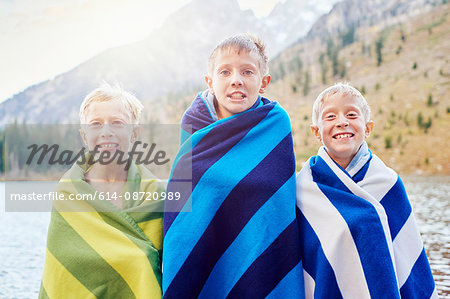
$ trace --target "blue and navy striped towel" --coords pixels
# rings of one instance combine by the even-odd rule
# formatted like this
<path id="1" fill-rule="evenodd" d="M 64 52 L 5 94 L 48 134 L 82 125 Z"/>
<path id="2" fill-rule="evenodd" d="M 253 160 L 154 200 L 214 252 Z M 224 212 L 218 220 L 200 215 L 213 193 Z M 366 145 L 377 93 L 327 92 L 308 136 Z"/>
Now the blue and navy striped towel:
<path id="1" fill-rule="evenodd" d="M 302 298 L 304 293 L 298 229 L 296 217 L 295 164 L 290 121 L 286 112 L 278 103 L 262 98 L 249 110 L 222 120 L 214 120 L 201 94 L 199 94 L 185 114 L 182 121 L 182 128 L 188 132 L 175 163 L 167 191 L 180 191 L 182 195 L 179 201 L 165 203 L 172 212 L 175 204 L 180 212 L 166 213 L 164 221 L 163 280 L 163 293 L 166 298 L 284 298 L 292 297 Z M 182 182 L 192 162 L 192 184 L 190 188 L 177 189 L 177 183 Z M 190 152 L 184 147 L 188 143 L 192 146 Z M 192 203 L 192 212 L 184 207 Z"/>
<path id="2" fill-rule="evenodd" d="M 351 163 L 351 169 L 344 170 L 331 159 L 324 147 L 320 148 L 318 155 L 310 158 L 297 177 L 297 200 L 303 262 L 306 298 L 437 298 L 437 293 L 427 257 L 423 245 L 402 181 L 394 171 L 386 166 L 377 156 L 372 154 L 364 143 L 356 157 L 360 159 Z"/>

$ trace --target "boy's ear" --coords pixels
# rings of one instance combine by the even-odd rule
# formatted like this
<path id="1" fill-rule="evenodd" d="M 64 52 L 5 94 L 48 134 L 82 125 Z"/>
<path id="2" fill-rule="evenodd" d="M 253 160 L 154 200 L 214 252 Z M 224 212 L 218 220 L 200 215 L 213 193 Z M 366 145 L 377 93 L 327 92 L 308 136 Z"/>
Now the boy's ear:
<path id="1" fill-rule="evenodd" d="M 208 86 L 209 90 L 212 93 L 210 94 L 214 94 L 212 78 L 207 75 L 206 77 L 205 75 L 205 81 Z"/>
<path id="2" fill-rule="evenodd" d="M 133 129 L 132 137 L 131 138 L 131 142 L 134 143 L 138 138 L 140 134 L 140 129 L 142 128 L 138 125 L 135 125 Z"/>
<path id="3" fill-rule="evenodd" d="M 370 134 L 372 131 L 374 127 L 374 122 L 372 121 L 368 121 L 366 124 L 365 132 L 365 136 L 366 138 L 370 136 Z"/>
<path id="4" fill-rule="evenodd" d="M 270 83 L 271 77 L 268 73 L 267 75 L 266 75 L 262 78 L 262 82 L 261 87 L 259 91 L 260 95 L 261 94 L 265 92 L 265 89 L 268 85 Z"/>
<path id="5" fill-rule="evenodd" d="M 311 123 L 310 127 L 311 131 L 319 141 L 323 141 L 321 139 L 320 130 L 319 132 L 319 127 L 315 125 L 312 125 Z"/>

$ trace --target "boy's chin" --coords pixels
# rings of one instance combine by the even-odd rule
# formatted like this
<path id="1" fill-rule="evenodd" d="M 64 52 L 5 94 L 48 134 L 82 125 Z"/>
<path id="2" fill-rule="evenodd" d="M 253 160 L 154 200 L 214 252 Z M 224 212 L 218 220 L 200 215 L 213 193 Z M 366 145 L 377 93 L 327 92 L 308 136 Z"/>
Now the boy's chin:
<path id="1" fill-rule="evenodd" d="M 355 156 L 359 149 L 359 147 L 355 148 L 356 147 L 337 147 L 339 148 L 334 147 L 332 148 L 325 146 L 325 148 L 327 152 L 333 160 L 337 161 L 348 160 L 348 159 L 352 160 L 354 156 Z"/>

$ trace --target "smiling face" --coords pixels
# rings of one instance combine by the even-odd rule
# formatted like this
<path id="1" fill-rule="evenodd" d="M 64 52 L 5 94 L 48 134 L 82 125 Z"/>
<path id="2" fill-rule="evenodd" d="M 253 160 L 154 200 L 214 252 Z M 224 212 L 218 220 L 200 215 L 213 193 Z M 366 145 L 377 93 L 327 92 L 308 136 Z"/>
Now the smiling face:
<path id="1" fill-rule="evenodd" d="M 89 150 L 93 151 L 97 146 L 100 153 L 107 151 L 112 155 L 115 151 L 119 150 L 125 153 L 124 157 L 127 157 L 127 153 L 138 134 L 138 128 L 131 124 L 131 118 L 129 114 L 127 114 L 123 104 L 116 100 L 109 100 L 111 101 L 95 102 L 91 102 L 87 108 L 86 117 L 86 123 L 80 131 L 82 137 Z"/>
<path id="2" fill-rule="evenodd" d="M 217 116 L 221 119 L 240 113 L 249 109 L 258 99 L 259 93 L 263 93 L 270 80 L 270 75 L 262 75 L 259 64 L 260 57 L 256 53 L 245 51 L 238 52 L 236 49 L 231 48 L 229 49 L 221 50 L 217 55 L 215 59 L 213 73 L 205 78 L 211 92 L 217 100 Z"/>
<path id="3" fill-rule="evenodd" d="M 356 154 L 365 138 L 368 137 L 373 128 L 373 121 L 366 121 L 361 110 L 359 102 L 352 96 L 344 94 L 334 94 L 327 97 L 323 100 L 321 111 L 319 117 L 317 126 L 312 125 L 311 128 L 316 137 L 322 142 L 332 159 L 345 169 Z"/>

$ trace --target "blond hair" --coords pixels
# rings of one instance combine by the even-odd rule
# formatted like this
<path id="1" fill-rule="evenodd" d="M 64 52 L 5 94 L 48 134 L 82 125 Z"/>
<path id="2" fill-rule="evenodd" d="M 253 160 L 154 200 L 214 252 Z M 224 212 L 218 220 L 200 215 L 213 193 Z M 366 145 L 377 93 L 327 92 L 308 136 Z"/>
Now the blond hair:
<path id="1" fill-rule="evenodd" d="M 139 122 L 140 116 L 143 109 L 142 103 L 133 95 L 125 90 L 117 84 L 113 86 L 105 82 L 99 87 L 89 93 L 84 99 L 80 107 L 79 117 L 81 124 L 86 123 L 86 118 L 87 110 L 90 104 L 96 102 L 104 102 L 111 101 L 115 100 L 122 104 L 126 110 L 130 118 L 132 124 L 136 124 Z"/>
<path id="2" fill-rule="evenodd" d="M 269 71 L 268 64 L 268 58 L 265 49 L 265 45 L 260 38 L 247 33 L 230 37 L 218 44 L 211 54 L 208 60 L 208 75 L 212 76 L 215 66 L 215 60 L 218 53 L 225 50 L 235 49 L 239 55 L 243 51 L 250 53 L 256 53 L 259 57 L 259 68 L 262 76 L 267 75 Z"/>
<path id="3" fill-rule="evenodd" d="M 370 115 L 371 111 L 367 101 L 361 93 L 347 82 L 339 82 L 327 88 L 319 94 L 315 101 L 313 106 L 312 117 L 312 124 L 316 126 L 318 125 L 318 123 L 324 100 L 336 94 L 346 96 L 350 96 L 358 101 L 360 108 L 366 123 L 370 120 Z"/>

